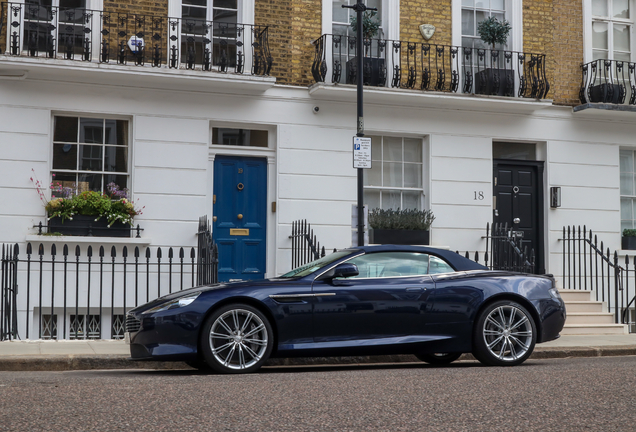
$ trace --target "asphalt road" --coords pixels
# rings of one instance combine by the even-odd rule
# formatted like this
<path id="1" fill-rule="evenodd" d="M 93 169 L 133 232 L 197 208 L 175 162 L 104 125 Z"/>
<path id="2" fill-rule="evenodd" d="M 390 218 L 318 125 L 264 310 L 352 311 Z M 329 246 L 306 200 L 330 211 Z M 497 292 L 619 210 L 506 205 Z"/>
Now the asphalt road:
<path id="1" fill-rule="evenodd" d="M 510 368 L 486 368 L 475 362 L 460 362 L 447 367 L 434 367 L 422 364 L 402 364 L 335 367 L 290 367 L 264 368 L 258 374 L 237 376 L 209 375 L 192 370 L 170 371 L 129 370 L 54 372 L 0 372 L 0 431 L 184 431 L 196 430 L 225 431 L 565 431 L 636 431 L 636 357 L 627 357 L 581 358 L 549 360 L 530 360 L 521 366 Z"/>

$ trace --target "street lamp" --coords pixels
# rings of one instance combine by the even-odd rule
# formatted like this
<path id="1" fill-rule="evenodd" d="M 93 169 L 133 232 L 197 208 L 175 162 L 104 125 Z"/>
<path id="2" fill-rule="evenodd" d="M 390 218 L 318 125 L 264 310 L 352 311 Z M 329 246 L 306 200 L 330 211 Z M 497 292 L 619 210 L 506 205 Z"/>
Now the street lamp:
<path id="1" fill-rule="evenodd" d="M 357 14 L 356 48 L 357 56 L 357 137 L 364 137 L 363 103 L 363 70 L 364 66 L 363 39 L 363 13 L 368 10 L 377 11 L 377 9 L 368 7 L 363 3 L 363 0 L 357 0 L 356 4 L 350 6 L 342 5 L 343 8 L 353 9 Z M 357 168 L 357 224 L 358 246 L 364 246 L 364 220 L 363 197 L 363 168 Z"/>

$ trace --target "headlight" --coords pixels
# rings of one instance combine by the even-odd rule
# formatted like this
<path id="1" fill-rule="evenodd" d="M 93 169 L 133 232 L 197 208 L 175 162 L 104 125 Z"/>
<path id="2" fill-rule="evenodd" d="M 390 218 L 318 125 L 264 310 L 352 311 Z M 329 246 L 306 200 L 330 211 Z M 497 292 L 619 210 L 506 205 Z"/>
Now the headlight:
<path id="1" fill-rule="evenodd" d="M 171 300 L 148 310 L 143 312 L 142 314 L 147 314 L 162 311 L 174 309 L 186 306 L 192 303 L 200 294 L 200 292 L 198 293 L 186 296 Z"/>
<path id="2" fill-rule="evenodd" d="M 549 292 L 550 296 L 556 299 L 562 300 L 559 292 L 557 288 L 553 288 L 549 290 Z"/>

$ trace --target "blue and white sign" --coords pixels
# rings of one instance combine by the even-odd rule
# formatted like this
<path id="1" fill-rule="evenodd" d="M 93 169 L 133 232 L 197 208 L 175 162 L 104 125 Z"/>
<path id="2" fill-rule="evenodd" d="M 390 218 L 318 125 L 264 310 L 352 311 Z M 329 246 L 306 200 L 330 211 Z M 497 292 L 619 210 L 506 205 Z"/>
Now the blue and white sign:
<path id="1" fill-rule="evenodd" d="M 371 154 L 371 138 L 363 137 L 357 137 L 357 136 L 353 138 L 353 167 L 356 168 L 369 169 L 372 167 L 371 162 L 372 161 Z"/>

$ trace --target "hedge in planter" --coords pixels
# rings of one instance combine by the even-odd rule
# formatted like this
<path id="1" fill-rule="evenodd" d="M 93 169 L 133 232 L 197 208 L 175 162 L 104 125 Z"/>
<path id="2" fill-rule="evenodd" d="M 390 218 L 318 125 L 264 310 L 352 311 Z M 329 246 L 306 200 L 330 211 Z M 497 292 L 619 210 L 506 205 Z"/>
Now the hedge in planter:
<path id="1" fill-rule="evenodd" d="M 624 250 L 636 250 L 636 229 L 626 229 L 623 230 L 621 242 L 622 243 L 621 248 Z"/>
<path id="2" fill-rule="evenodd" d="M 390 244 L 413 245 L 428 245 L 430 242 L 430 227 L 435 218 L 432 211 L 410 210 L 392 210 L 374 209 L 369 214 L 369 226 L 371 227 L 369 240 L 371 244 Z"/>

